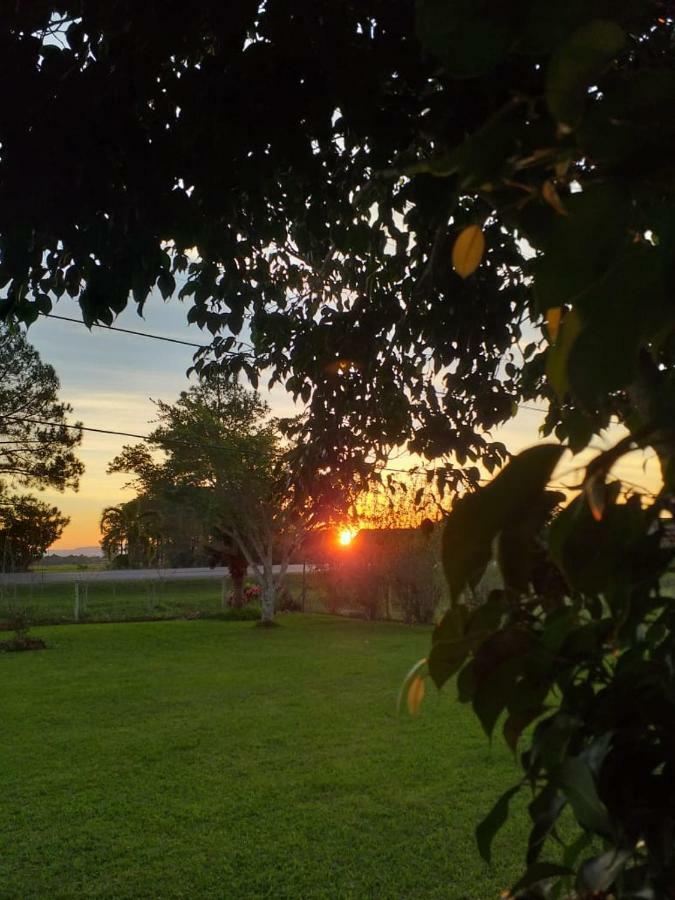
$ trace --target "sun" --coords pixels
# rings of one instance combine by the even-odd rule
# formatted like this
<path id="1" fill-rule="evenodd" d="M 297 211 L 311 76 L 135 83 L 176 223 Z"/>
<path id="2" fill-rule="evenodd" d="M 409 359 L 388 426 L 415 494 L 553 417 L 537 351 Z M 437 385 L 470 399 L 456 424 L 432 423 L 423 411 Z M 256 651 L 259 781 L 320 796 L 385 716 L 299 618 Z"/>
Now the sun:
<path id="1" fill-rule="evenodd" d="M 352 541 L 354 537 L 354 533 L 349 529 L 342 529 L 339 533 L 339 543 L 343 546 L 348 546 Z"/>

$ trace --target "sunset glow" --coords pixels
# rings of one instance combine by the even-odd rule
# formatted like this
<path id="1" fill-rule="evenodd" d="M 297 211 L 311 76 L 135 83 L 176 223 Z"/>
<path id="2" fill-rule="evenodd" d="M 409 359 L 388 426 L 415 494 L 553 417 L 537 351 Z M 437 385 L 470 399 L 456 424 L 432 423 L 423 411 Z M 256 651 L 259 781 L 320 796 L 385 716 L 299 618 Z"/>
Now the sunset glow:
<path id="1" fill-rule="evenodd" d="M 349 529 L 342 529 L 339 533 L 339 543 L 343 546 L 348 546 L 352 541 L 354 537 L 354 533 Z"/>

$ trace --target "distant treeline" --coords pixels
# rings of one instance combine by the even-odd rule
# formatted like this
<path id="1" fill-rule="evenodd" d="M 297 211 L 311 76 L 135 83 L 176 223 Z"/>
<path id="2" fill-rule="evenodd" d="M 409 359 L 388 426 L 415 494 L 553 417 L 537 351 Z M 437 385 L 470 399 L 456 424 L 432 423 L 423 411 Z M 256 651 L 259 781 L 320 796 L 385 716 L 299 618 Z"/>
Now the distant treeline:
<path id="1" fill-rule="evenodd" d="M 51 554 L 45 556 L 34 564 L 34 566 L 43 567 L 70 565 L 80 565 L 89 567 L 94 566 L 101 566 L 104 562 L 104 558 L 100 556 L 81 555 L 79 554 L 61 555 Z"/>

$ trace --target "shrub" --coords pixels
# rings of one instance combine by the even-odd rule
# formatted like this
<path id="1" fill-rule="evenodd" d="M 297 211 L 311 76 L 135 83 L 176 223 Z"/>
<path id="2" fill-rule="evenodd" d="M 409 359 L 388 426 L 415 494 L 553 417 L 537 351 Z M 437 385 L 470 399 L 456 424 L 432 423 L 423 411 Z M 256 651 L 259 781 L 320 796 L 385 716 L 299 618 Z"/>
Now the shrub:
<path id="1" fill-rule="evenodd" d="M 278 593 L 277 608 L 278 612 L 301 612 L 302 610 L 301 604 L 297 601 L 287 589 L 283 589 Z"/>

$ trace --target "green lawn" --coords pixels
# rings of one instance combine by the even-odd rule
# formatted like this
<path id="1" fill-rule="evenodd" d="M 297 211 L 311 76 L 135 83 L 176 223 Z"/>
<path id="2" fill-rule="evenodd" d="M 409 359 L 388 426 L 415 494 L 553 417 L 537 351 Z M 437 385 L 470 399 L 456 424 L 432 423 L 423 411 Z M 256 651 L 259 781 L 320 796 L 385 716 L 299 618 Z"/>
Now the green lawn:
<path id="1" fill-rule="evenodd" d="M 496 862 L 490 869 L 477 858 L 472 828 L 501 790 L 516 779 L 515 763 L 499 741 L 490 749 L 470 712 L 455 702 L 452 690 L 427 695 L 419 718 L 396 718 L 395 696 L 405 670 L 428 649 L 428 629 L 286 614 L 279 629 L 260 629 L 248 623 L 188 621 L 70 626 L 36 629 L 50 644 L 46 652 L 0 655 L 0 798 L 0 898 L 207 898 L 431 898 L 483 900 L 496 897 L 518 871 L 525 834 L 523 811 L 496 841 Z"/>

